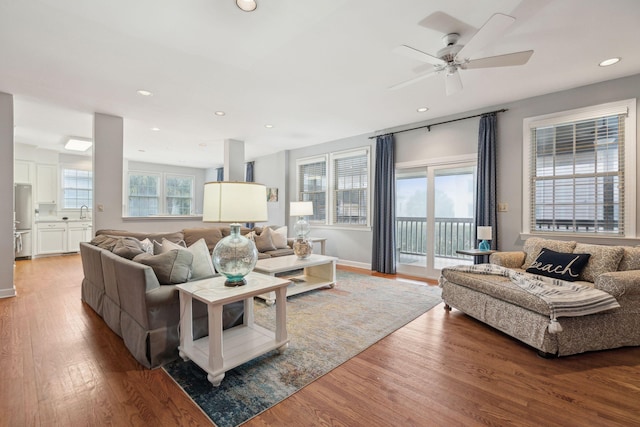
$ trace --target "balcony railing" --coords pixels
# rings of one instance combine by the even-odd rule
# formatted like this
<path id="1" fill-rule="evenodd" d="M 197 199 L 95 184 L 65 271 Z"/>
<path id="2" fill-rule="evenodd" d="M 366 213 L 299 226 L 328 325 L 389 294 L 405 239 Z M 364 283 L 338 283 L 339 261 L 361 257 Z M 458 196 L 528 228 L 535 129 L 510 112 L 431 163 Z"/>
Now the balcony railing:
<path id="1" fill-rule="evenodd" d="M 455 253 L 460 249 L 467 249 L 475 247 L 473 240 L 473 231 L 475 226 L 473 218 L 453 218 L 435 217 L 434 242 L 435 246 L 434 256 L 440 258 L 465 259 L 469 257 Z M 396 217 L 396 233 L 397 247 L 400 254 L 426 256 L 428 239 L 426 218 L 412 217 Z"/>

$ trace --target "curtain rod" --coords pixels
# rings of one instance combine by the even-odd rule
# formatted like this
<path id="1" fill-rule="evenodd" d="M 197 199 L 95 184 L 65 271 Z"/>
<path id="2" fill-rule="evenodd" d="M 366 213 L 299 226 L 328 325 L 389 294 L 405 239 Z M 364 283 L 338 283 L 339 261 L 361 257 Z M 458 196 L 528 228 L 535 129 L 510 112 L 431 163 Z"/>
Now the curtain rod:
<path id="1" fill-rule="evenodd" d="M 508 109 L 502 109 L 479 114 L 450 120 L 417 127 L 408 129 L 391 132 L 386 133 L 369 137 L 368 139 L 373 139 L 382 136 L 393 135 L 399 133 L 421 129 L 426 128 L 430 132 L 432 126 L 435 126 L 464 120 L 477 117 L 480 117 L 486 114 L 499 113 L 508 111 Z"/>

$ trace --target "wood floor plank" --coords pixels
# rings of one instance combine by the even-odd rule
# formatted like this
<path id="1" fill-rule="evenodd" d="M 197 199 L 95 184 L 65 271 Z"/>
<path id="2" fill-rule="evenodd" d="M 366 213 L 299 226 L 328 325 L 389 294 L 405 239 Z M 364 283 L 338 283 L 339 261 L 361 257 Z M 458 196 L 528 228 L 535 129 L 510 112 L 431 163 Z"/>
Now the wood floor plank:
<path id="1" fill-rule="evenodd" d="M 390 335 L 283 401 L 247 422 L 246 426 L 493 426 L 621 426 L 640 425 L 640 347 L 590 353 L 557 359 L 542 359 L 529 347 L 455 310 L 447 312 L 441 304 Z M 148 370 L 139 365 L 126 349 L 122 341 L 80 298 L 80 285 L 83 275 L 79 255 L 72 255 L 17 262 L 15 272 L 18 297 L 0 300 L 0 415 L 0 426 L 46 426 L 101 425 L 124 426 L 208 426 L 211 422 L 162 369 Z M 351 268 L 338 268 L 383 277 L 396 277 Z M 399 278 L 432 286 L 417 278 Z"/>

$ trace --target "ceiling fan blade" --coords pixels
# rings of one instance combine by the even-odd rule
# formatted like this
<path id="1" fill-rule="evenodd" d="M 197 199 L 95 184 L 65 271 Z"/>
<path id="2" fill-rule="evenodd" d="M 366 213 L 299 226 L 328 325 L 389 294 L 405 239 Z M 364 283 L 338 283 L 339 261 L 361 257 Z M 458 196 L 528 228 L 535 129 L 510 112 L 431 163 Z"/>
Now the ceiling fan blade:
<path id="1" fill-rule="evenodd" d="M 393 85 L 388 88 L 390 90 L 394 90 L 399 89 L 405 87 L 422 80 L 431 76 L 435 74 L 436 70 L 434 69 L 428 72 L 417 76 L 410 79 Z"/>
<path id="2" fill-rule="evenodd" d="M 445 64 L 445 61 L 421 51 L 406 45 L 402 45 L 393 49 L 394 52 L 398 54 L 424 62 L 435 65 L 441 65 Z"/>
<path id="3" fill-rule="evenodd" d="M 495 67 L 514 66 L 525 65 L 534 52 L 533 50 L 519 52 L 477 59 L 469 61 L 464 67 L 466 69 L 471 69 Z"/>
<path id="4" fill-rule="evenodd" d="M 457 58 L 468 58 L 475 52 L 480 50 L 485 46 L 500 37 L 506 30 L 510 26 L 515 22 L 515 18 L 504 14 L 496 13 L 490 17 L 487 21 L 457 54 Z"/>
<path id="5" fill-rule="evenodd" d="M 445 77 L 446 93 L 447 96 L 454 94 L 461 91 L 463 87 L 462 84 L 459 72 L 456 70 L 455 72 L 450 74 L 448 72 Z"/>

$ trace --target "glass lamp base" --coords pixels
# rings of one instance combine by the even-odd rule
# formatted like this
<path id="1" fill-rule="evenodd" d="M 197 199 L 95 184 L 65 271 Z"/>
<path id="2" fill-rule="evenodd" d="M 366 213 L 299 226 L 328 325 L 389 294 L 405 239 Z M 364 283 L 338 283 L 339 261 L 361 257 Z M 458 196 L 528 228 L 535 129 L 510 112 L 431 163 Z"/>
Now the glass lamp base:
<path id="1" fill-rule="evenodd" d="M 227 279 L 224 284 L 224 286 L 231 287 L 235 287 L 242 286 L 247 284 L 247 282 L 245 278 L 240 279 L 242 280 L 235 280 Z"/>
<path id="2" fill-rule="evenodd" d="M 491 249 L 489 242 L 486 240 L 482 240 L 479 245 L 478 248 L 480 250 L 487 251 Z"/>
<path id="3" fill-rule="evenodd" d="M 312 253 L 312 242 L 309 241 L 303 238 L 296 238 L 293 245 L 294 254 L 300 259 L 304 259 L 309 257 Z"/>
<path id="4" fill-rule="evenodd" d="M 216 271 L 227 277 L 225 285 L 230 287 L 241 286 L 247 283 L 244 277 L 252 271 L 257 261 L 258 253 L 254 243 L 240 234 L 240 224 L 233 223 L 230 227 L 231 231 L 230 235 L 220 240 L 213 250 L 212 259 Z"/>

